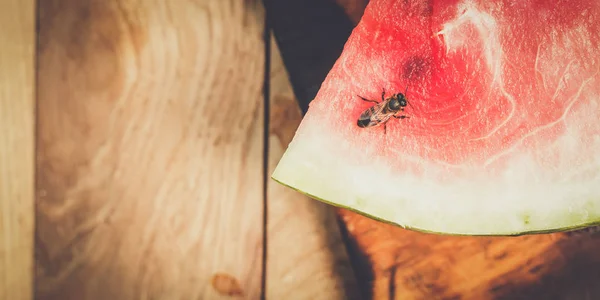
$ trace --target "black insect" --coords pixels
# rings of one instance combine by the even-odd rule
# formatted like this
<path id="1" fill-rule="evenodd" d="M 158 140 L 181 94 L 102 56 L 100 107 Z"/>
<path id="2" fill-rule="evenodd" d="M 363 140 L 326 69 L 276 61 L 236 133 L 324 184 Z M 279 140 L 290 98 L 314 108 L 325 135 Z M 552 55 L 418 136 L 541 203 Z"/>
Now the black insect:
<path id="1" fill-rule="evenodd" d="M 373 100 L 367 99 L 361 96 L 358 96 L 364 101 L 376 103 L 375 105 L 362 112 L 357 121 L 357 125 L 361 128 L 376 127 L 374 126 L 384 125 L 384 135 L 386 132 L 386 124 L 391 118 L 404 119 L 409 117 L 405 115 L 401 115 L 404 111 L 405 106 L 410 105 L 405 96 L 406 93 L 397 93 L 386 99 L 385 96 L 385 88 L 383 90 L 380 102 Z"/>

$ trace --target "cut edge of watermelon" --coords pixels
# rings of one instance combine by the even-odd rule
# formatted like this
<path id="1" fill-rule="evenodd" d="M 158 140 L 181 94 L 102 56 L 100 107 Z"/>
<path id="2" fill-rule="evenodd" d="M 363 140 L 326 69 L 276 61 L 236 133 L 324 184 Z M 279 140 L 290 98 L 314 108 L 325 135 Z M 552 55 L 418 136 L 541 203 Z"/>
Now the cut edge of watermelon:
<path id="1" fill-rule="evenodd" d="M 450 186 L 416 176 L 410 177 L 411 172 L 405 172 L 399 177 L 381 164 L 353 163 L 352 157 L 361 154 L 349 148 L 349 144 L 336 138 L 335 134 L 316 125 L 317 119 L 306 118 L 270 177 L 276 182 L 324 203 L 349 210 L 379 221 L 415 231 L 448 235 L 511 236 L 569 231 L 600 225 L 600 198 L 590 194 L 565 198 L 564 192 L 555 199 L 544 202 L 543 196 L 529 202 L 526 197 L 540 192 L 538 188 L 561 184 L 557 182 L 543 182 L 536 187 L 527 182 L 517 186 L 509 186 L 501 179 L 495 181 L 484 178 L 478 183 L 468 181 L 476 176 L 461 178 L 462 186 Z M 497 192 L 507 188 L 511 191 L 509 195 Z M 543 193 L 547 195 L 554 193 L 551 188 Z M 399 188 L 409 185 L 413 186 L 412 190 Z M 565 186 L 556 186 L 557 190 L 565 191 Z M 487 187 L 479 187 L 484 182 Z"/>

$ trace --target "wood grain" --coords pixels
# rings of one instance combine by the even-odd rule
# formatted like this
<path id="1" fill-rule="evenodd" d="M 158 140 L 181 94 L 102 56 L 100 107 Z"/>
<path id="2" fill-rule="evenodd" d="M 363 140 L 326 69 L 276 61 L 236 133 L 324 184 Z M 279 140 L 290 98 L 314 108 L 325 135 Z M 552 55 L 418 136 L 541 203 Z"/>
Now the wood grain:
<path id="1" fill-rule="evenodd" d="M 468 299 L 478 300 L 495 299 L 514 300 L 518 299 L 571 300 L 600 299 L 600 235 L 596 233 L 567 234 L 563 233 L 514 237 L 452 237 L 414 232 L 379 222 L 344 209 L 336 209 L 344 224 L 343 228 L 351 237 L 349 251 L 351 258 L 358 267 L 357 279 L 369 299 L 435 300 Z M 356 21 L 364 9 L 363 0 L 337 0 Z"/>
<path id="2" fill-rule="evenodd" d="M 14 300 L 33 299 L 33 264 L 34 196 L 34 151 L 35 134 L 34 130 L 35 114 L 34 88 L 35 66 L 35 2 L 31 0 L 0 0 L 0 35 L 2 39 L 2 47 L 0 51 L 0 222 L 0 299 L 9 299 Z"/>
<path id="3" fill-rule="evenodd" d="M 261 293 L 262 257 L 262 130 L 262 82 L 264 67 L 263 23 L 264 13 L 260 1 L 152 0 L 49 0 L 40 2 L 39 91 L 38 184 L 37 254 L 37 291 L 40 299 L 227 299 L 231 298 L 258 299 Z"/>
<path id="4" fill-rule="evenodd" d="M 337 210 L 343 217 L 348 230 L 358 245 L 352 252 L 354 260 L 365 256 L 370 264 L 360 273 L 362 282 L 369 285 L 369 298 L 376 299 L 600 299 L 600 289 L 597 285 L 600 280 L 600 256 L 600 237 L 592 235 L 569 236 L 564 234 L 535 235 L 509 238 L 453 237 L 421 233 L 405 230 L 375 221 L 345 210 Z"/>
<path id="5" fill-rule="evenodd" d="M 359 299 L 354 276 L 340 233 L 336 217 L 332 208 L 320 202 L 315 201 L 281 185 L 273 181 L 268 181 L 268 216 L 267 299 Z M 271 103 L 269 154 L 269 174 L 271 174 L 285 149 L 291 140 L 301 119 L 301 113 L 297 103 L 276 43 L 271 38 L 271 58 L 270 81 Z"/>

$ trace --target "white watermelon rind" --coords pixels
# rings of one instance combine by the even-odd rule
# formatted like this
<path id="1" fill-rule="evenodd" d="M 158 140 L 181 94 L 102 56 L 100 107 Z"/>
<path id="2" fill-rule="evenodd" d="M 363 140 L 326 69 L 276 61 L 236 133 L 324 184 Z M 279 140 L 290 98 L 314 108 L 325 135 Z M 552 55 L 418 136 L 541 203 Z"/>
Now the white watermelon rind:
<path id="1" fill-rule="evenodd" d="M 548 188 L 542 193 L 534 188 L 534 183 L 524 182 L 518 186 L 512 186 L 500 179 L 475 182 L 459 190 L 460 195 L 450 195 L 444 186 L 430 182 L 431 178 L 415 177 L 398 177 L 394 179 L 372 176 L 384 170 L 376 164 L 366 164 L 353 162 L 352 155 L 344 156 L 349 150 L 340 146 L 343 142 L 335 140 L 335 135 L 323 130 L 318 131 L 309 129 L 315 121 L 306 119 L 281 159 L 271 178 L 277 182 L 324 203 L 353 211 L 370 218 L 407 229 L 422 232 L 449 235 L 492 236 L 512 236 L 570 231 L 600 225 L 600 195 L 594 194 L 598 187 L 587 186 L 590 193 L 572 197 L 564 193 L 566 183 L 554 182 L 535 182 L 539 186 Z M 395 189 L 406 184 L 410 180 L 421 180 L 420 187 L 414 188 L 423 191 L 425 184 L 429 186 L 426 193 L 416 193 L 405 188 Z M 563 194 L 556 193 L 560 198 L 546 200 L 553 192 L 553 188 Z M 535 191 L 541 194 L 531 201 L 523 200 L 527 196 L 536 197 Z M 500 195 L 497 190 L 511 190 L 505 195 Z M 488 185 L 482 189 L 482 182 Z"/>

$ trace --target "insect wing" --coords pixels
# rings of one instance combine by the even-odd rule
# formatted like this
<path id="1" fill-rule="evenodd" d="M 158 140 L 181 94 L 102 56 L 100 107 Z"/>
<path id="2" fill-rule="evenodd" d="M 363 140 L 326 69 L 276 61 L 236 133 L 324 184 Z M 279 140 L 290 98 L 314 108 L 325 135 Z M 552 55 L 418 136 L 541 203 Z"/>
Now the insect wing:
<path id="1" fill-rule="evenodd" d="M 378 125 L 391 117 L 391 114 L 385 112 L 385 109 L 387 102 L 381 102 L 364 111 L 360 116 L 358 122 L 359 126 L 364 127 L 370 127 Z"/>

